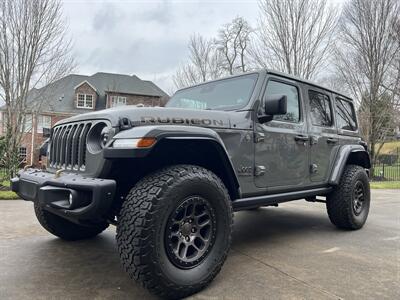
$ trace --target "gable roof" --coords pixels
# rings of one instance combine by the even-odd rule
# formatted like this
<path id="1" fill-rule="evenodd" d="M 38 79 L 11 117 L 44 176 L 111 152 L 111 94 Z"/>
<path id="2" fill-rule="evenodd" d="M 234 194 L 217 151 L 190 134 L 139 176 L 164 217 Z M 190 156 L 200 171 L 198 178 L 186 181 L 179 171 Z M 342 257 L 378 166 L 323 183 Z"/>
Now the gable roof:
<path id="1" fill-rule="evenodd" d="M 106 109 L 106 92 L 116 92 L 124 94 L 129 94 L 159 97 L 161 98 L 169 96 L 165 92 L 151 81 L 142 80 L 135 75 L 127 75 L 99 72 L 90 76 L 71 74 L 66 76 L 51 84 L 39 89 L 34 89 L 30 91 L 28 98 L 28 106 L 33 106 L 37 103 L 41 103 L 42 108 L 41 111 L 46 112 L 71 113 L 73 114 L 87 112 L 83 109 L 75 108 L 75 89 L 86 82 L 97 92 L 98 98 L 95 110 Z"/>
<path id="2" fill-rule="evenodd" d="M 97 93 L 98 92 L 96 88 L 86 80 L 80 83 L 76 86 L 74 87 L 74 91 L 75 90 L 79 87 L 86 83 L 87 84 Z"/>

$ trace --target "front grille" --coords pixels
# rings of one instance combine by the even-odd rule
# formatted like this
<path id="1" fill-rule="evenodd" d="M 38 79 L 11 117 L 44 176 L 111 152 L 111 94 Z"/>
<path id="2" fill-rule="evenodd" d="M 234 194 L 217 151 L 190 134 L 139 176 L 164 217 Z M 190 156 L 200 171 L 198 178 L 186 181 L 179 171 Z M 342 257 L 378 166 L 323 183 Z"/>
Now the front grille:
<path id="1" fill-rule="evenodd" d="M 50 146 L 49 161 L 49 166 L 53 168 L 69 170 L 85 171 L 87 141 L 86 141 L 89 130 L 92 126 L 92 122 L 80 122 L 78 123 L 73 123 L 56 126 L 53 130 Z"/>

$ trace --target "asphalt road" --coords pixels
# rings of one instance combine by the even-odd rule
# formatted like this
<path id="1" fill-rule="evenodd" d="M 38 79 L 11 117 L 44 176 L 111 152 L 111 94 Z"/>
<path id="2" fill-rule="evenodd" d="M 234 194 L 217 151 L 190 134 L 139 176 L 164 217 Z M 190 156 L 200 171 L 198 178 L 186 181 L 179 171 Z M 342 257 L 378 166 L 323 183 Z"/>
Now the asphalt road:
<path id="1" fill-rule="evenodd" d="M 265 208 L 258 211 L 241 212 L 236 214 L 233 248 L 220 274 L 208 288 L 192 298 L 197 299 L 359 299 L 400 299 L 400 191 L 373 191 L 373 199 L 369 220 L 362 230 L 352 232 L 337 230 L 329 223 L 324 204 L 301 201 L 283 204 L 278 208 Z M 64 242 L 48 234 L 36 221 L 31 203 L 20 201 L 0 201 L 0 299 L 154 299 L 147 292 L 129 279 L 120 266 L 115 243 L 115 229 L 111 228 L 95 239 L 76 242 Z"/>

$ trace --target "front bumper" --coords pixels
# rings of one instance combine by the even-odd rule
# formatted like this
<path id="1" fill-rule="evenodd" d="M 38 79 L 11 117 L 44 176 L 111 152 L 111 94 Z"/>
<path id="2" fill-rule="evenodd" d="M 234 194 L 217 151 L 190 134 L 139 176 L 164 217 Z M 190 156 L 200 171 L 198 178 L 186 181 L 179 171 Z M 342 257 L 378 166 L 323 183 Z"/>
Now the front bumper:
<path id="1" fill-rule="evenodd" d="M 62 173 L 58 176 L 52 173 L 36 169 L 27 169 L 29 170 L 19 172 L 18 177 L 11 179 L 11 189 L 19 195 L 23 200 L 33 201 L 49 211 L 76 223 L 89 225 L 106 220 L 113 201 L 117 183 L 113 180 L 83 177 L 81 175 L 69 173 Z"/>

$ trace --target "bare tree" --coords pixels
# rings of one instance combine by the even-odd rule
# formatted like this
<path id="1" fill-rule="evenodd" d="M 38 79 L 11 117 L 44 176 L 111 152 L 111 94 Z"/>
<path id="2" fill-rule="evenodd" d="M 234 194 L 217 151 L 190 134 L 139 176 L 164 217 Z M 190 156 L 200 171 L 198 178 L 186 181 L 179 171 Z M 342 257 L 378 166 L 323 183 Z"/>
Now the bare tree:
<path id="1" fill-rule="evenodd" d="M 344 7 L 340 31 L 340 40 L 337 47 L 335 58 L 337 72 L 348 89 L 358 102 L 358 109 L 363 136 L 367 140 L 372 160 L 374 162 L 387 138 L 393 131 L 394 110 L 398 105 L 399 72 L 398 68 L 400 49 L 400 44 L 396 37 L 399 33 L 397 28 L 400 16 L 398 0 L 350 0 Z"/>
<path id="2" fill-rule="evenodd" d="M 31 129 L 25 126 L 28 113 L 33 115 L 42 109 L 43 101 L 39 101 L 40 97 L 37 93 L 36 87 L 49 84 L 60 78 L 70 71 L 73 66 L 73 61 L 70 55 L 70 41 L 66 38 L 65 21 L 62 17 L 61 2 L 57 0 L 0 0 L 0 97 L 5 103 L 5 113 L 4 118 L 6 154 L 3 158 L 3 163 L 9 171 L 11 176 L 20 162 L 18 153 L 23 133 Z"/>
<path id="3" fill-rule="evenodd" d="M 246 20 L 241 17 L 237 17 L 231 21 L 233 22 L 224 25 L 219 31 L 218 37 L 215 42 L 219 50 L 222 54 L 222 66 L 228 74 L 232 75 L 238 72 L 246 72 L 248 67 L 246 62 L 247 56 L 248 47 L 250 42 L 250 35 L 252 34 L 253 30 Z"/>
<path id="4" fill-rule="evenodd" d="M 260 0 L 260 5 L 261 15 L 258 33 L 258 38 L 252 47 L 252 55 L 255 65 L 264 68 L 271 68 L 308 79 L 315 77 L 320 70 L 329 55 L 337 22 L 337 10 L 327 5 L 327 0 Z"/>
<path id="5" fill-rule="evenodd" d="M 216 50 L 214 42 L 199 35 L 193 35 L 190 39 L 188 47 L 189 49 L 189 62 L 179 67 L 174 76 L 173 79 L 176 88 L 181 88 L 209 80 L 215 79 L 221 76 L 222 72 L 220 55 Z"/>

